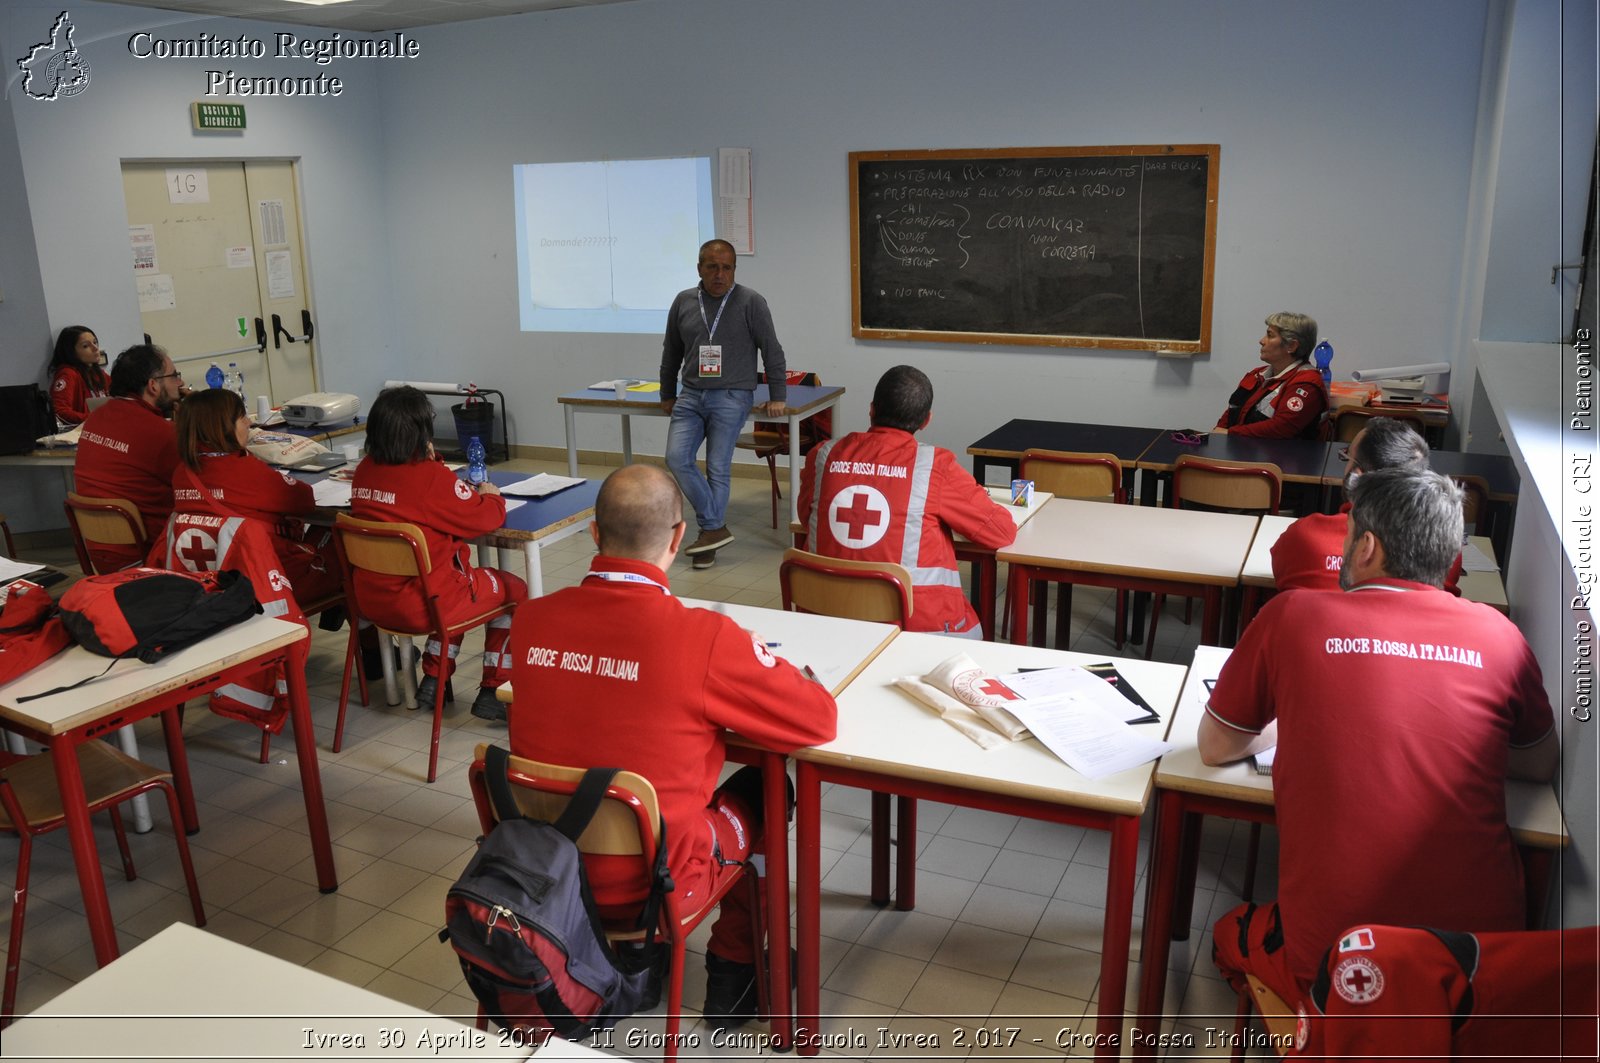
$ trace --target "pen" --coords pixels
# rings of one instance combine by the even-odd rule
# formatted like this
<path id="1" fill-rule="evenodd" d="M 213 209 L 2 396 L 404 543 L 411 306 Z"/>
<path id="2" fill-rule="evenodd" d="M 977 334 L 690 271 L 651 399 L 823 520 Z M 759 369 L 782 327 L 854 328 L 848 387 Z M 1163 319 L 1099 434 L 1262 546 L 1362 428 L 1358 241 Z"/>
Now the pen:
<path id="1" fill-rule="evenodd" d="M 809 679 L 820 684 L 821 680 L 808 664 L 802 667 L 803 674 Z"/>
<path id="2" fill-rule="evenodd" d="M 782 644 L 779 642 L 770 641 L 765 643 L 766 648 L 780 648 Z"/>

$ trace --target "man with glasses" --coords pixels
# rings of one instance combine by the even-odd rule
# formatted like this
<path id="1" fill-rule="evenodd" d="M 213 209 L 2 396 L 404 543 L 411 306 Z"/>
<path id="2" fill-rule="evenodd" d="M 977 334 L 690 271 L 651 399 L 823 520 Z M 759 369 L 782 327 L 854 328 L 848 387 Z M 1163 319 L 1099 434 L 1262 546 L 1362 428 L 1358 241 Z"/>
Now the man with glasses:
<path id="1" fill-rule="evenodd" d="M 1347 499 L 1337 514 L 1311 514 L 1296 521 L 1280 536 L 1271 549 L 1273 576 L 1278 590 L 1301 589 L 1337 591 L 1350 509 L 1348 498 L 1351 486 L 1362 474 L 1388 468 L 1429 469 L 1429 450 L 1423 438 L 1404 421 L 1376 416 L 1352 439 L 1345 452 L 1346 468 L 1343 487 Z M 1458 597 L 1462 560 L 1459 551 L 1445 578 L 1444 589 Z"/>
<path id="2" fill-rule="evenodd" d="M 667 571 L 685 539 L 681 501 L 672 477 L 658 467 L 636 463 L 611 473 L 598 494 L 591 533 L 600 551 L 580 585 L 522 603 L 513 621 L 509 647 L 516 698 L 508 716 L 512 753 L 572 767 L 612 766 L 636 772 L 654 784 L 667 830 L 668 862 L 683 911 L 696 912 L 733 866 L 761 848 L 762 792 L 760 770 L 746 767 L 718 786 L 725 759 L 724 734 L 732 730 L 765 749 L 784 752 L 833 739 L 837 710 L 830 693 L 725 615 L 685 606 L 670 593 Z M 756 997 L 749 910 L 741 890 L 725 896 L 707 946 L 706 1021 L 717 1029 L 738 1025 L 754 1016 Z M 636 861 L 601 855 L 585 859 L 586 873 L 602 915 L 630 916 L 643 898 L 632 890 Z"/>
<path id="3" fill-rule="evenodd" d="M 150 541 L 160 538 L 173 507 L 172 477 L 179 460 L 174 427 L 169 415 L 181 396 L 182 378 L 164 348 L 145 343 L 127 348 L 118 356 L 111 369 L 110 400 L 90 414 L 83 424 L 74 469 L 77 493 L 87 496 L 127 499 L 139 508 Z M 117 546 L 91 546 L 90 558 L 102 572 L 144 563 L 144 551 L 135 545 Z"/>

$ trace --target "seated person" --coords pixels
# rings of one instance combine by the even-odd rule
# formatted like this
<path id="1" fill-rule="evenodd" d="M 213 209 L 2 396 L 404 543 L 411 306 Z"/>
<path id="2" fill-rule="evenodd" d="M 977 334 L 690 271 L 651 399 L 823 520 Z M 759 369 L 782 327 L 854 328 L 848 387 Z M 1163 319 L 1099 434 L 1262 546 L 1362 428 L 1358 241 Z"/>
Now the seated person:
<path id="1" fill-rule="evenodd" d="M 151 345 L 135 345 L 118 355 L 111 371 L 111 400 L 90 414 L 84 422 L 74 465 L 76 492 L 83 496 L 127 499 L 139 508 L 150 541 L 162 536 L 173 505 L 172 477 L 179 460 L 173 423 L 167 418 L 180 397 L 181 377 L 164 349 Z M 144 563 L 146 551 L 134 546 L 90 546 L 91 561 L 103 572 Z"/>
<path id="2" fill-rule="evenodd" d="M 670 870 L 684 911 L 696 911 L 730 867 L 761 848 L 762 788 L 759 768 L 744 767 L 719 787 L 726 731 L 735 731 L 765 749 L 784 752 L 833 739 L 837 712 L 831 694 L 725 615 L 685 606 L 670 593 L 667 573 L 686 536 L 678 488 L 666 470 L 636 463 L 612 472 L 599 491 L 591 533 L 600 551 L 580 585 L 527 602 L 517 610 L 510 648 L 516 697 L 508 722 L 512 753 L 575 767 L 614 766 L 639 773 L 655 785 L 667 831 Z M 756 1004 L 749 910 L 741 890 L 725 896 L 707 946 L 706 1021 L 720 1029 L 752 1018 Z M 621 895 L 615 857 L 596 856 L 584 861 L 600 911 L 626 917 L 644 895 Z M 596 662 L 593 667 L 574 667 L 570 661 Z"/>
<path id="3" fill-rule="evenodd" d="M 507 601 L 520 601 L 527 595 L 523 579 L 502 570 L 472 566 L 468 541 L 504 526 L 506 507 L 498 489 L 486 480 L 475 489 L 448 469 L 436 456 L 432 442 L 434 410 L 429 398 L 415 387 L 401 386 L 384 389 L 372 406 L 367 423 L 367 455 L 355 470 L 352 485 L 352 514 L 359 519 L 417 524 L 424 532 L 431 565 L 427 589 L 438 597 L 441 616 L 447 622 L 466 619 Z M 399 595 L 408 579 L 363 571 L 355 575 L 355 591 L 364 617 L 381 625 L 421 631 L 428 623 L 414 594 Z M 490 720 L 505 720 L 504 706 L 495 698 L 495 689 L 510 679 L 509 660 L 502 652 L 510 631 L 510 617 L 501 615 L 486 625 L 482 683 L 471 709 L 473 715 Z M 423 659 L 424 677 L 417 689 L 418 706 L 432 706 L 439 683 L 449 681 L 462 636 L 457 634 L 445 652 L 430 638 Z"/>
<path id="4" fill-rule="evenodd" d="M 271 531 L 278 559 L 300 605 L 318 601 L 337 593 L 341 582 L 338 561 L 327 528 L 309 531 L 300 517 L 314 513 L 317 508 L 311 485 L 267 464 L 247 451 L 251 422 L 242 399 L 232 391 L 218 388 L 198 391 L 180 404 L 175 419 L 180 464 L 173 477 L 175 511 L 248 517 L 263 521 Z"/>
<path id="5" fill-rule="evenodd" d="M 926 375 L 912 366 L 893 366 L 879 379 L 869 411 L 872 428 L 817 445 L 806 458 L 797 506 L 811 551 L 828 557 L 900 563 L 910 571 L 913 583 L 912 612 L 906 629 L 982 639 L 978 616 L 962 590 L 953 544 L 953 531 L 982 546 L 1000 548 L 1015 540 L 1017 523 L 958 462 L 949 450 L 917 442 L 914 435 L 930 423 L 934 389 Z"/>
<path id="6" fill-rule="evenodd" d="M 1429 468 L 1429 450 L 1422 437 L 1403 421 L 1381 417 L 1372 419 L 1348 445 L 1344 488 L 1347 499 L 1337 514 L 1311 514 L 1296 521 L 1280 536 L 1271 549 L 1272 570 L 1277 589 L 1339 590 L 1339 576 L 1348 524 L 1350 484 L 1363 473 L 1390 467 Z M 1458 597 L 1462 560 L 1459 550 L 1445 578 L 1444 589 Z"/>
<path id="7" fill-rule="evenodd" d="M 1215 963 L 1237 990 L 1252 973 L 1292 1006 L 1304 1001 L 1324 954 L 1343 930 L 1361 921 L 1475 931 L 1521 930 L 1525 917 L 1523 871 L 1506 821 L 1506 777 L 1549 779 L 1559 757 L 1551 709 L 1534 654 L 1514 624 L 1488 606 L 1452 597 L 1439 589 L 1463 528 L 1459 489 L 1447 479 L 1424 469 L 1390 468 L 1362 474 L 1355 482 L 1340 580 L 1346 594 L 1286 591 L 1269 602 L 1246 629 L 1220 674 L 1196 736 L 1204 763 L 1225 764 L 1277 744 L 1272 779 L 1280 841 L 1278 902 L 1240 905 L 1217 922 L 1213 935 Z"/>
<path id="8" fill-rule="evenodd" d="M 1317 341 L 1317 322 L 1304 314 L 1281 312 L 1266 317 L 1266 333 L 1259 342 L 1261 362 L 1266 363 L 1246 373 L 1215 426 L 1229 434 L 1265 438 L 1317 438 L 1328 399 L 1321 373 L 1308 362 Z"/>
<path id="9" fill-rule="evenodd" d="M 58 336 L 49 365 L 51 400 L 58 431 L 66 431 L 82 423 L 88 416 L 88 399 L 110 395 L 110 377 L 102 367 L 105 359 L 94 332 L 85 326 L 74 325 L 63 328 Z"/>

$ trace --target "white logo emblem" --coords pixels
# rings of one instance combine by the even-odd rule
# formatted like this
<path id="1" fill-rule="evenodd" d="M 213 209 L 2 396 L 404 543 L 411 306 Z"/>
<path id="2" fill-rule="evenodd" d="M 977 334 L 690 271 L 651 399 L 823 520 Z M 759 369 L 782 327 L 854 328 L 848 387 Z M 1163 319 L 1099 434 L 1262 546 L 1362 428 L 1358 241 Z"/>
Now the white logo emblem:
<path id="1" fill-rule="evenodd" d="M 1371 1004 L 1380 997 L 1384 988 L 1384 976 L 1376 964 L 1369 957 L 1357 956 L 1340 961 L 1335 967 L 1332 976 L 1332 982 L 1339 996 L 1348 1003 L 1359 1005 Z"/>
<path id="2" fill-rule="evenodd" d="M 1287 408 L 1292 412 L 1300 412 L 1304 407 L 1304 401 L 1298 394 L 1290 396 L 1286 402 Z"/>
<path id="3" fill-rule="evenodd" d="M 178 538 L 174 552 L 185 569 L 194 572 L 213 571 L 220 558 L 217 542 L 209 533 L 202 529 L 194 527 L 183 529 Z"/>
<path id="4" fill-rule="evenodd" d="M 292 585 L 286 576 L 277 569 L 270 569 L 268 575 L 268 582 L 273 591 L 280 592 L 292 589 Z"/>
<path id="5" fill-rule="evenodd" d="M 454 486 L 455 493 L 461 500 L 470 500 L 473 496 L 474 492 L 471 486 L 463 480 L 457 479 Z"/>
<path id="6" fill-rule="evenodd" d="M 75 27 L 67 11 L 62 11 L 51 27 L 49 39 L 33 46 L 17 64 L 22 73 L 22 89 L 28 97 L 46 102 L 77 95 L 86 89 L 90 80 L 89 64 L 76 47 L 73 39 Z"/>
<path id="7" fill-rule="evenodd" d="M 57 379 L 54 386 L 54 390 L 59 391 L 64 391 L 68 382 L 64 376 Z"/>
<path id="8" fill-rule="evenodd" d="M 752 643 L 757 660 L 766 668 L 774 668 L 778 661 L 758 635 L 751 633 Z"/>
<path id="9" fill-rule="evenodd" d="M 828 519 L 831 532 L 838 543 L 850 549 L 865 549 L 879 542 L 885 535 L 889 526 L 890 508 L 886 497 L 876 488 L 865 485 L 853 485 L 839 492 L 829 506 Z"/>

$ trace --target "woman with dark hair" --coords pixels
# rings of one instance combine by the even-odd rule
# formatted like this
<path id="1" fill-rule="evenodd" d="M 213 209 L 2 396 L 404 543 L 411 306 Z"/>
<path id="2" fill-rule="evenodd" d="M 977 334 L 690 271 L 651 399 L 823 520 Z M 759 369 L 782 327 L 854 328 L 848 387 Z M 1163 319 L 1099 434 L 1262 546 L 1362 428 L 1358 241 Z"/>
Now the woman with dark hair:
<path id="1" fill-rule="evenodd" d="M 437 595 L 442 618 L 447 622 L 469 618 L 503 602 L 525 598 L 524 580 L 502 570 L 472 566 L 467 541 L 504 526 L 506 507 L 497 488 L 487 481 L 475 489 L 449 471 L 437 458 L 432 444 L 434 411 L 429 397 L 414 387 L 402 386 L 384 389 L 372 406 L 367 423 L 367 455 L 354 472 L 351 514 L 360 519 L 417 524 L 423 530 L 432 568 L 427 578 L 429 593 Z M 428 619 L 410 606 L 416 596 L 401 594 L 407 579 L 358 571 L 355 588 L 369 619 L 382 625 L 423 630 Z M 512 618 L 506 614 L 486 626 L 482 684 L 470 711 L 482 719 L 505 720 L 505 707 L 495 698 L 495 689 L 510 679 L 509 659 L 504 654 Z M 440 649 L 431 639 L 422 663 L 425 675 L 416 692 L 419 706 L 432 706 L 439 682 L 448 682 L 461 641 L 458 634 L 441 658 Z M 379 614 L 379 607 L 393 607 L 396 612 Z"/>
<path id="2" fill-rule="evenodd" d="M 175 512 L 232 515 L 262 520 L 271 529 L 277 557 L 300 603 L 319 601 L 339 591 L 340 575 L 329 532 L 319 528 L 309 532 L 301 517 L 317 510 L 312 487 L 247 452 L 251 420 L 238 394 L 224 389 L 207 389 L 196 392 L 179 405 L 175 416 L 179 464 L 173 475 Z"/>
<path id="3" fill-rule="evenodd" d="M 105 358 L 94 332 L 86 326 L 73 325 L 63 328 L 59 333 L 49 365 L 51 398 L 58 429 L 64 431 L 82 423 L 88 416 L 88 399 L 110 395 L 110 378 L 104 368 Z"/>

